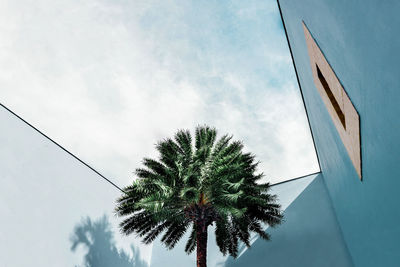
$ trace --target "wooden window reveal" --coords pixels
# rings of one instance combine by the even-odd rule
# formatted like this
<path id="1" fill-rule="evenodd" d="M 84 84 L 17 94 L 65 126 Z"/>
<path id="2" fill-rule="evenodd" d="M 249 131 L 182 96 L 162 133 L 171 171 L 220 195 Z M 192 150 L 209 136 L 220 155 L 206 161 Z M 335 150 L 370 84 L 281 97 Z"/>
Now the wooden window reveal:
<path id="1" fill-rule="evenodd" d="M 358 113 L 351 102 L 351 101 L 336 75 L 313 38 L 303 21 L 303 27 L 309 55 L 315 85 L 330 115 L 338 132 L 352 162 L 360 179 L 362 179 L 361 158 L 360 129 L 360 119 Z"/>

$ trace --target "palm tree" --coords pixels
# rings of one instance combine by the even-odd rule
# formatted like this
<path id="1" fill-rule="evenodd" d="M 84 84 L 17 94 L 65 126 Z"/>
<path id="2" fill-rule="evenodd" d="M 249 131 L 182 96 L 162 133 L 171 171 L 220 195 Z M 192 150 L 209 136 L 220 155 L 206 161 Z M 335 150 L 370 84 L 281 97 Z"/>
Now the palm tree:
<path id="1" fill-rule="evenodd" d="M 257 165 L 252 154 L 243 152 L 243 144 L 239 141 L 231 141 L 232 136 L 224 135 L 217 142 L 216 137 L 217 133 L 215 129 L 207 126 L 198 126 L 195 131 L 194 148 L 192 144 L 192 136 L 188 130 L 181 130 L 176 133 L 173 139 L 167 138 L 157 143 L 156 148 L 160 155 L 158 160 L 144 158 L 143 163 L 145 167 L 135 170 L 138 179 L 124 189 L 124 194 L 117 200 L 116 215 L 127 217 L 120 223 L 121 231 L 127 235 L 134 233 L 141 237 L 144 243 L 148 244 L 152 242 L 163 232 L 161 240 L 169 250 L 173 248 L 189 228 L 191 232 L 186 244 L 185 250 L 188 254 L 197 249 L 197 267 L 206 267 L 207 241 L 208 226 L 215 224 L 215 233 L 217 245 L 224 256 L 228 253 L 235 258 L 238 253 L 238 246 L 239 240 L 250 247 L 250 232 L 255 232 L 262 238 L 268 240 L 269 236 L 263 229 L 266 224 L 273 226 L 280 223 L 282 219 L 280 205 L 276 203 L 276 196 L 268 194 L 269 184 L 256 183 L 262 178 L 264 174 L 255 174 Z"/>

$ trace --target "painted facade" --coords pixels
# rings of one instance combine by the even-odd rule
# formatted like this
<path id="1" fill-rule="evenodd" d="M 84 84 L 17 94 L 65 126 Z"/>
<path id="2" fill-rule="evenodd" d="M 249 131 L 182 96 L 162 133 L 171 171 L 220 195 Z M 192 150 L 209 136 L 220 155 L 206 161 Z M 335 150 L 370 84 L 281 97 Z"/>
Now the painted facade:
<path id="1" fill-rule="evenodd" d="M 279 197 L 285 211 L 285 223 L 275 228 L 266 230 L 272 235 L 272 241 L 266 242 L 254 239 L 252 249 L 242 249 L 239 257 L 235 260 L 221 256 L 212 235 L 209 239 L 209 266 L 241 267 L 246 266 L 366 267 L 387 266 L 400 266 L 400 210 L 397 205 L 400 201 L 400 171 L 397 167 L 400 161 L 400 104 L 400 69 L 397 65 L 400 61 L 398 32 L 400 3 L 396 1 L 294 0 L 278 0 L 280 9 L 321 167 L 321 173 L 274 186 L 273 190 Z M 146 266 L 151 257 L 132 257 L 140 254 L 129 240 L 117 237 L 117 221 L 112 217 L 113 202 L 120 192 L 106 183 L 42 136 L 1 108 L 0 117 L 3 127 L 0 133 L 0 143 L 12 144 L 13 150 L 0 150 L 0 159 L 3 179 L 0 198 L 0 225 L 8 226 L 0 234 L 1 251 L 10 251 L 1 256 L 1 262 L 7 266 L 70 266 L 84 263 L 89 266 Z M 359 116 L 360 158 L 360 170 L 354 163 L 326 103 L 320 93 L 313 69 L 303 24 L 304 24 L 340 83 Z M 195 255 L 187 256 L 179 245 L 172 251 L 166 251 L 157 241 L 152 250 L 151 267 L 172 266 L 191 266 Z M 24 203 L 13 201 L 16 196 L 26 199 Z M 130 256 L 121 252 L 121 248 L 131 252 Z M 51 181 L 42 177 L 54 177 Z M 103 196 L 99 202 L 98 194 Z"/>
<path id="2" fill-rule="evenodd" d="M 324 180 L 336 214 L 341 231 L 350 255 L 355 266 L 400 266 L 400 246 L 398 240 L 400 236 L 400 210 L 397 206 L 400 200 L 399 190 L 400 186 L 400 171 L 398 167 L 400 160 L 400 121 L 398 117 L 400 113 L 400 69 L 398 65 L 400 58 L 398 33 L 400 1 L 380 1 L 368 0 L 364 1 L 292 0 L 279 0 L 280 7 L 307 111 Z M 360 117 L 360 122 L 362 182 L 360 180 L 337 130 L 316 87 L 311 70 L 310 60 L 303 28 L 303 21 L 307 27 L 344 88 Z"/>

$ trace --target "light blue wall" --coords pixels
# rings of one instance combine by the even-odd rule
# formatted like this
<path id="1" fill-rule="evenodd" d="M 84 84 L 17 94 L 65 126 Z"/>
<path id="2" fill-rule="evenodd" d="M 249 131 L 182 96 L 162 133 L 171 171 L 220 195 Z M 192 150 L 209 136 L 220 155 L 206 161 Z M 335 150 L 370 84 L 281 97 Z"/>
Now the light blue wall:
<path id="1" fill-rule="evenodd" d="M 356 1 L 340 0 L 331 1 L 325 0 L 279 0 L 307 108 L 324 178 L 346 242 L 355 265 L 363 267 L 374 266 L 399 266 L 400 258 L 400 210 L 398 206 L 400 199 L 400 171 L 398 167 L 400 160 L 400 81 L 399 54 L 400 41 L 399 32 L 400 18 L 399 14 L 400 2 L 371 0 Z M 360 115 L 361 121 L 362 162 L 363 182 L 359 180 L 345 149 L 313 82 L 307 49 L 301 23 L 303 19 L 335 72 Z"/>
<path id="2" fill-rule="evenodd" d="M 290 205 L 285 211 L 285 222 L 278 227 L 268 230 L 273 239 L 269 242 L 258 239 L 243 255 L 235 260 L 229 258 L 224 267 L 272 266 L 277 267 L 348 267 L 353 266 L 351 259 L 346 247 L 339 228 L 336 219 L 322 176 L 318 175 L 308 186 Z M 280 186 L 287 186 L 285 183 Z"/>
<path id="3" fill-rule="evenodd" d="M 24 267 L 29 266 L 52 267 L 56 266 L 63 267 L 81 266 L 94 267 L 126 267 L 130 266 L 143 267 L 149 266 L 141 259 L 144 253 L 135 246 L 134 237 L 124 237 L 119 234 L 118 225 L 119 219 L 116 219 L 113 212 L 116 198 L 122 193 L 117 189 L 20 120 L 0 106 L 0 266 Z"/>

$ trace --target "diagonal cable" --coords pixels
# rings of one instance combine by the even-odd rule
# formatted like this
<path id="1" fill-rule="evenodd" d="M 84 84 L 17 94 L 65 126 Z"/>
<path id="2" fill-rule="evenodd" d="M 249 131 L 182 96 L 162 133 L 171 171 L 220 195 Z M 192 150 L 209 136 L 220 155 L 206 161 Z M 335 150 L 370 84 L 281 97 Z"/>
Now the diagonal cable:
<path id="1" fill-rule="evenodd" d="M 32 125 L 14 112 L 7 107 L 1 103 L 0 102 L 0 106 L 1 106 L 6 110 L 33 129 L 40 134 L 57 146 L 64 151 L 81 163 L 90 169 L 98 175 L 123 193 L 125 193 L 122 189 L 94 168 L 84 161 L 65 148 L 55 141 L 48 136 Z"/>

